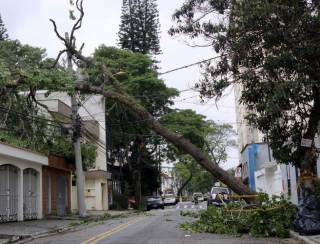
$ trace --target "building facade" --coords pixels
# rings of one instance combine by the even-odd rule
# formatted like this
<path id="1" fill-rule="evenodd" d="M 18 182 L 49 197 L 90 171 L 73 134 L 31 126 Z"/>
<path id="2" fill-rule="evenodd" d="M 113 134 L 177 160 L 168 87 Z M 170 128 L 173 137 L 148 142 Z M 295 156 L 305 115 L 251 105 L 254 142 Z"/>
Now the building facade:
<path id="1" fill-rule="evenodd" d="M 237 175 L 242 181 L 248 185 L 250 189 L 259 192 L 264 192 L 271 196 L 272 195 L 283 195 L 293 203 L 297 205 L 300 199 L 299 184 L 299 170 L 288 162 L 288 165 L 279 165 L 272 156 L 272 152 L 267 142 L 267 136 L 260 132 L 255 128 L 250 127 L 245 120 L 245 116 L 249 113 L 245 106 L 239 103 L 242 88 L 240 84 L 235 85 L 235 98 L 237 123 L 238 141 L 240 156 L 240 163 L 236 172 L 241 172 L 241 176 Z M 320 139 L 318 136 L 314 141 L 317 148 L 320 148 Z M 317 163 L 317 175 L 320 176 L 320 156 Z"/>
<path id="2" fill-rule="evenodd" d="M 71 213 L 71 199 L 72 187 L 71 189 L 72 181 L 72 173 L 74 172 L 75 168 L 74 162 L 68 162 L 63 158 L 53 155 L 48 155 L 48 166 L 43 166 L 42 182 L 43 196 L 43 212 L 44 216 L 50 215 L 54 215 L 63 216 Z"/>
<path id="3" fill-rule="evenodd" d="M 43 217 L 43 205 L 42 184 L 43 178 L 42 173 L 43 173 L 42 169 L 44 166 L 48 166 L 48 157 L 44 155 L 28 150 L 2 143 L 0 143 L 0 222 L 18 221 L 40 219 Z"/>
<path id="4" fill-rule="evenodd" d="M 97 148 L 96 153 L 96 159 L 92 166 L 85 173 L 85 199 L 87 210 L 98 211 L 108 210 L 108 182 L 112 176 L 107 172 L 106 147 L 105 111 L 105 98 L 100 95 L 89 95 L 83 97 L 79 102 L 80 106 L 78 112 L 83 126 L 81 127 L 82 138 L 85 142 L 94 143 Z M 68 120 L 70 120 L 72 111 L 71 108 L 71 98 L 67 93 L 59 92 L 54 92 L 47 96 L 46 95 L 46 91 L 38 91 L 37 96 L 39 101 L 47 106 L 52 114 L 58 114 Z M 76 185 L 73 183 L 71 198 L 71 208 L 72 212 L 77 212 L 77 192 Z"/>
<path id="5" fill-rule="evenodd" d="M 174 178 L 173 173 L 173 167 L 165 166 L 161 166 L 161 190 L 162 194 L 176 194 L 177 192 L 175 186 Z"/>

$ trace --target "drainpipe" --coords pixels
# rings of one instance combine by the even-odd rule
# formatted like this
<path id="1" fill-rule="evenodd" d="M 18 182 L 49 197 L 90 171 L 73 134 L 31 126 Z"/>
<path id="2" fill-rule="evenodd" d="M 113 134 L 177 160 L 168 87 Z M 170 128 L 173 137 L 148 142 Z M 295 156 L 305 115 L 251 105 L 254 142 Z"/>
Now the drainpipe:
<path id="1" fill-rule="evenodd" d="M 268 154 L 269 162 L 271 162 L 271 154 L 269 142 L 268 131 L 266 135 L 267 144 Z"/>

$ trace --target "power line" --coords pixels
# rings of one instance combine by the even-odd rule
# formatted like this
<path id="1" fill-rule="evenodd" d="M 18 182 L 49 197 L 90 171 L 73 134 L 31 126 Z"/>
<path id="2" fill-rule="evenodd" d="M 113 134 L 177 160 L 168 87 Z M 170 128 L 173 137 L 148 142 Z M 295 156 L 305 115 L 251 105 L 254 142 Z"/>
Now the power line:
<path id="1" fill-rule="evenodd" d="M 17 111 L 12 109 L 8 109 L 4 107 L 0 106 L 0 110 L 5 112 L 8 113 L 12 113 L 16 115 L 17 117 L 24 118 L 28 117 L 30 119 L 40 120 L 52 123 L 55 123 L 53 124 L 49 124 L 52 126 L 58 127 L 60 128 L 62 124 L 57 121 L 48 119 L 42 117 L 31 115 Z"/>
<path id="2" fill-rule="evenodd" d="M 175 68 L 171 70 L 166 71 L 158 74 L 159 76 L 174 72 L 180 70 L 188 68 L 202 63 L 208 62 L 215 59 L 221 58 L 221 56 L 217 56 L 217 57 L 210 58 L 205 60 L 199 61 L 198 62 L 187 65 L 181 67 Z"/>

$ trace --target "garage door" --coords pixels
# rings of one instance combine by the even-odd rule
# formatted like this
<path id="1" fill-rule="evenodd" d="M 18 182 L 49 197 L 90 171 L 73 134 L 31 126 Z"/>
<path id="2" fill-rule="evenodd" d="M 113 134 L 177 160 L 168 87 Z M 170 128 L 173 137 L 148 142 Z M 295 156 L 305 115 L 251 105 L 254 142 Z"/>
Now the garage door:
<path id="1" fill-rule="evenodd" d="M 19 169 L 14 166 L 10 165 L 1 165 L 0 168 L 0 223 L 2 222 L 17 221 L 18 219 L 18 175 Z"/>
<path id="2" fill-rule="evenodd" d="M 24 193 L 24 205 L 23 203 L 24 209 L 23 208 L 24 213 L 24 220 L 28 220 L 37 219 L 38 213 L 38 179 L 39 175 L 37 171 L 33 169 L 29 168 L 23 171 L 23 177 L 24 185 L 23 183 Z"/>

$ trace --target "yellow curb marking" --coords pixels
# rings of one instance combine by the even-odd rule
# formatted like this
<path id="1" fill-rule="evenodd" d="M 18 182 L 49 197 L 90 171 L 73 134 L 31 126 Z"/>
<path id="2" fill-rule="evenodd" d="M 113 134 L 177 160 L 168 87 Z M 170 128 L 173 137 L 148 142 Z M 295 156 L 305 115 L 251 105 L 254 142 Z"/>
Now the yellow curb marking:
<path id="1" fill-rule="evenodd" d="M 104 239 L 116 233 L 121 231 L 121 230 L 125 229 L 131 225 L 132 225 L 140 221 L 145 218 L 141 218 L 139 219 L 135 219 L 128 222 L 115 227 L 115 228 L 112 229 L 105 232 L 99 234 L 91 238 L 86 241 L 82 242 L 82 244 L 95 244 L 95 243 Z"/>

